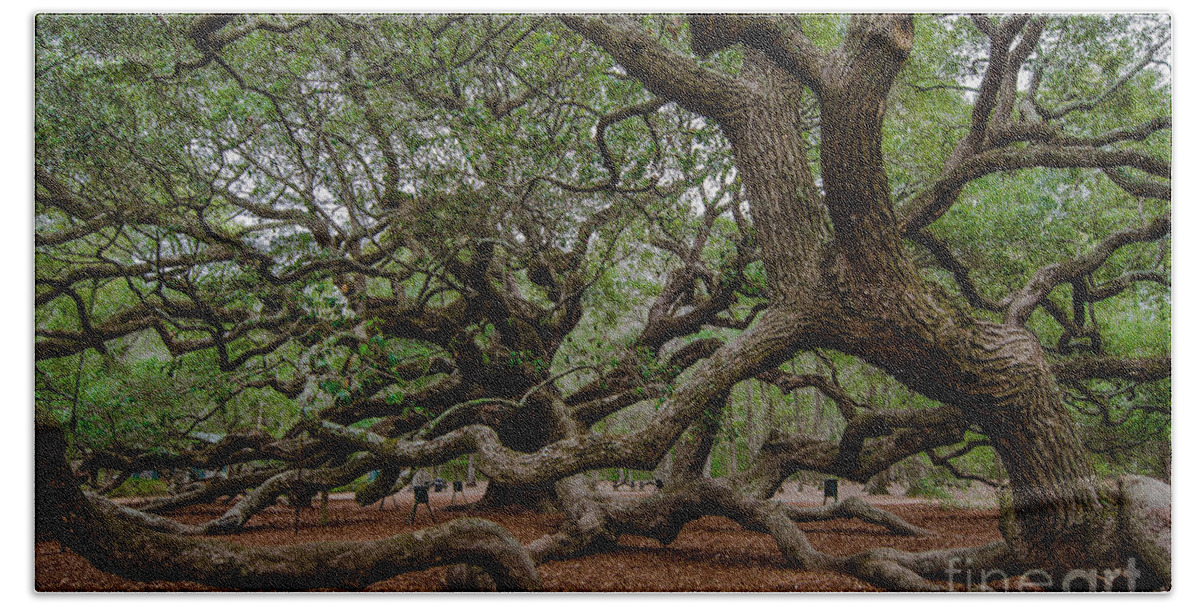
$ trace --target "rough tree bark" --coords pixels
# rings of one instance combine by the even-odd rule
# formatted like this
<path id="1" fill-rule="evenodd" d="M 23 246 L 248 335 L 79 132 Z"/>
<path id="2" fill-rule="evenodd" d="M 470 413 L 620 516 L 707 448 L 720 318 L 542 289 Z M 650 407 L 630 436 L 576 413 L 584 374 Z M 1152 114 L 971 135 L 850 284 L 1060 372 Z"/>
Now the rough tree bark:
<path id="1" fill-rule="evenodd" d="M 1144 478 L 1099 479 L 1059 392 L 1054 370 L 1025 322 L 1055 284 L 1079 280 L 1125 243 L 1158 239 L 1171 230 L 1169 216 L 1113 235 L 1076 260 L 1047 267 L 1006 300 L 992 303 L 964 288 L 966 299 L 1000 315 L 1001 322 L 982 321 L 919 272 L 904 238 L 939 247 L 923 230 L 950 206 L 968 181 L 1001 169 L 1042 166 L 1133 167 L 1169 179 L 1170 165 L 1129 151 L 1099 150 L 1082 145 L 988 150 L 1007 125 L 994 107 L 1012 109 L 1017 72 L 1046 20 L 1014 17 L 999 26 L 977 17 L 992 52 L 968 133 L 950 157 L 941 178 L 897 218 L 883 158 L 883 125 L 890 90 L 914 43 L 913 18 L 902 15 L 853 16 L 840 47 L 822 51 L 782 18 L 714 15 L 692 17 L 693 50 L 701 56 L 738 43 L 745 49 L 742 73 L 731 77 L 661 44 L 634 20 L 570 15 L 561 21 L 606 51 L 657 98 L 647 108 L 668 100 L 718 123 L 729 142 L 754 224 L 754 239 L 766 271 L 769 304 L 737 337 L 706 353 L 634 437 L 590 433 L 594 421 L 640 399 L 613 393 L 570 405 L 549 385 L 544 369 L 488 367 L 467 357 L 455 362 L 459 377 L 443 406 L 475 397 L 460 386 L 463 377 L 501 386 L 499 401 L 533 398 L 528 408 L 471 411 L 465 421 L 427 437 L 391 433 L 389 439 L 328 424 L 310 430 L 355 455 L 307 482 L 277 474 L 203 531 L 234 530 L 253 511 L 289 489 L 313 491 L 373 468 L 429 466 L 473 452 L 489 479 L 489 504 L 557 497 L 567 517 L 560 531 L 531 543 L 528 554 L 498 527 L 465 520 L 370 544 L 323 543 L 294 549 L 254 550 L 181 536 L 195 531 L 87 499 L 78 491 L 62 460 L 61 434 L 38 414 L 38 528 L 113 572 L 170 579 L 183 577 L 228 587 L 253 588 L 267 576 L 273 588 L 359 587 L 382 575 L 454 560 L 470 565 L 453 570 L 453 585 L 473 588 L 532 588 L 538 580 L 532 563 L 610 547 L 623 532 L 670 542 L 684 523 L 702 514 L 722 515 L 773 537 L 791 565 L 839 570 L 891 589 L 929 590 L 961 560 L 971 558 L 976 568 L 1042 569 L 1060 581 L 1073 569 L 1125 571 L 1130 559 L 1151 573 L 1137 582 L 1149 588 L 1170 586 L 1170 487 Z M 854 503 L 824 510 L 797 510 L 766 500 L 798 466 L 864 481 L 907 454 L 960 441 L 968 423 L 985 433 L 1010 477 L 1011 499 L 1002 503 L 1002 544 L 920 554 L 878 549 L 840 558 L 815 551 L 793 521 L 853 514 L 906 534 L 925 532 Z M 723 406 L 736 383 L 772 370 L 806 348 L 845 352 L 883 370 L 911 389 L 946 405 L 920 414 L 939 418 L 930 424 L 879 411 L 854 417 L 855 405 L 836 401 L 849 425 L 840 441 L 770 436 L 749 469 L 718 481 L 702 476 Z M 447 327 L 422 329 L 402 315 L 386 314 L 393 335 L 453 335 L 470 350 L 473 338 L 448 326 L 495 321 L 507 349 L 540 353 L 547 362 L 580 313 L 575 300 L 572 321 L 539 338 L 504 283 L 490 245 L 446 261 L 475 294 Z M 583 472 L 603 467 L 654 468 L 674 445 L 668 487 L 635 504 L 606 501 L 587 490 Z M 820 188 L 814 176 L 800 106 L 806 95 L 816 99 L 820 112 Z M 647 327 L 642 339 L 657 352 L 668 327 L 701 327 L 703 315 Z M 67 352 L 74 346 L 42 341 L 38 357 Z M 47 191 L 65 190 L 39 167 L 38 181 Z M 370 408 L 344 412 L 324 422 L 345 424 Z M 1129 191 L 1149 188 L 1113 179 Z M 175 533 L 144 532 L 146 526 Z"/>
<path id="2" fill-rule="evenodd" d="M 38 408 L 35 431 L 35 467 L 36 531 L 38 538 L 54 538 L 105 571 L 134 580 L 188 580 L 227 589 L 252 590 L 357 589 L 402 573 L 447 564 L 464 563 L 486 572 L 497 588 L 508 590 L 536 590 L 541 580 L 527 552 L 504 528 L 486 520 L 462 519 L 430 528 L 375 541 L 355 542 L 322 542 L 276 547 L 249 547 L 233 543 L 151 531 L 120 517 L 118 512 L 97 510 L 81 493 L 65 459 L 66 442 L 60 426 Z"/>
<path id="3" fill-rule="evenodd" d="M 773 310 L 790 321 L 792 343 L 830 348 L 855 355 L 883 369 L 920 394 L 957 407 L 989 436 L 1011 477 L 1014 504 L 1002 532 L 1018 563 L 1060 575 L 1067 569 L 1121 567 L 1132 547 L 1116 537 L 1117 513 L 1103 501 L 1101 484 L 1078 438 L 1037 339 L 1012 316 L 1002 325 L 975 320 L 921 278 L 904 246 L 894 213 L 882 153 L 882 126 L 888 93 L 914 41 L 911 16 L 877 15 L 852 17 L 843 46 L 827 53 L 818 51 L 798 33 L 788 34 L 767 19 L 712 16 L 694 17 L 692 30 L 705 33 L 701 50 L 710 51 L 739 42 L 748 46 L 743 77 L 734 83 L 712 76 L 700 87 L 697 66 L 660 48 L 637 30 L 582 18 L 565 18 L 567 24 L 604 48 L 654 92 L 718 121 L 730 140 L 749 203 L 768 276 Z M 821 112 L 820 159 L 823 194 L 815 191 L 795 101 L 803 84 L 817 97 Z"/>

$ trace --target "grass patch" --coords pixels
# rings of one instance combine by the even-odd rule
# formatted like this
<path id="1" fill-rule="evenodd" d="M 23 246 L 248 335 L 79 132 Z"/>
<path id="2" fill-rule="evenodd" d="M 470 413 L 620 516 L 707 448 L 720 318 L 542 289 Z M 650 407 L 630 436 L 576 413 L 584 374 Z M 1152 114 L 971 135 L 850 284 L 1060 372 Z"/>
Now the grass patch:
<path id="1" fill-rule="evenodd" d="M 906 492 L 906 496 L 912 497 L 945 500 L 951 498 L 951 494 L 947 491 L 938 485 L 933 480 L 925 478 L 921 478 L 912 483 Z"/>
<path id="2" fill-rule="evenodd" d="M 144 479 L 131 477 L 107 495 L 112 498 L 129 497 L 156 496 L 168 494 L 168 485 L 163 479 Z"/>

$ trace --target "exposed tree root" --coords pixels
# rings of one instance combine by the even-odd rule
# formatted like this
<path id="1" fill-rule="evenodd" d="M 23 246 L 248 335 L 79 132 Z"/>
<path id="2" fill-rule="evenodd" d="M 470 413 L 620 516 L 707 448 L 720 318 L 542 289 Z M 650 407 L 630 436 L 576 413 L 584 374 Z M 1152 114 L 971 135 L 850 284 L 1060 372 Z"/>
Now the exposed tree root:
<path id="1" fill-rule="evenodd" d="M 819 507 L 803 508 L 790 505 L 784 505 L 785 512 L 792 521 L 803 522 L 822 521 L 843 518 L 850 519 L 855 518 L 866 522 L 883 526 L 894 534 L 906 536 L 936 536 L 936 532 L 915 525 L 892 513 L 875 507 L 857 497 L 851 497 L 844 500 Z"/>
<path id="2" fill-rule="evenodd" d="M 661 492 L 634 503 L 600 499 L 586 489 L 585 481 L 574 478 L 559 483 L 557 489 L 567 510 L 568 518 L 558 532 L 539 538 L 527 547 L 538 563 L 602 550 L 615 544 L 621 533 L 654 538 L 665 545 L 673 541 L 686 523 L 706 515 L 729 517 L 748 530 L 771 534 L 790 565 L 805 570 L 835 570 L 856 576 L 887 589 L 928 591 L 945 589 L 945 585 L 937 585 L 925 577 L 945 573 L 951 559 L 971 559 L 978 564 L 1002 563 L 1008 556 L 1003 543 L 978 548 L 913 554 L 887 549 L 870 551 L 847 557 L 830 556 L 816 550 L 794 522 L 856 517 L 885 526 L 899 534 L 932 534 L 926 530 L 855 499 L 827 507 L 804 509 L 747 495 L 738 491 L 723 480 L 700 478 L 685 483 L 669 485 Z"/>
<path id="3" fill-rule="evenodd" d="M 762 498 L 738 476 L 716 480 L 683 473 L 659 492 L 633 503 L 596 494 L 582 474 L 559 480 L 553 488 L 567 517 L 560 529 L 523 547 L 503 528 L 486 520 L 464 519 L 376 541 L 311 543 L 282 547 L 248 547 L 218 540 L 189 537 L 235 529 L 281 494 L 304 496 L 379 465 L 369 453 L 349 458 L 341 467 L 275 474 L 223 516 L 195 527 L 81 493 L 64 459 L 65 442 L 60 428 L 39 413 L 37 429 L 37 536 L 55 538 L 106 571 L 135 580 L 188 580 L 231 589 L 357 589 L 401 573 L 439 565 L 462 564 L 448 571 L 447 586 L 457 590 L 534 589 L 540 585 L 535 564 L 614 548 L 621 534 L 639 535 L 670 545 L 687 523 L 705 515 L 728 517 L 750 531 L 770 534 L 789 565 L 804 570 L 830 570 L 848 574 L 888 590 L 929 591 L 955 589 L 956 575 L 968 568 L 978 572 L 1019 573 L 1026 571 L 1007 543 L 913 553 L 882 547 L 847 556 L 832 556 L 816 550 L 796 523 L 856 517 L 902 535 L 926 535 L 934 533 L 854 498 L 823 507 L 802 508 Z M 1138 587 L 1161 588 L 1170 586 L 1170 486 L 1149 478 L 1125 477 L 1112 486 L 1120 512 L 1120 531 L 1136 550 L 1138 571 L 1149 570 Z"/>
<path id="4" fill-rule="evenodd" d="M 882 588 L 895 591 L 942 591 L 959 589 L 970 580 L 965 571 L 973 571 L 977 587 L 989 576 L 997 580 L 1030 572 L 1003 540 L 979 546 L 915 552 L 880 547 L 847 556 L 833 556 L 815 550 L 795 522 L 854 517 L 884 526 L 898 534 L 933 534 L 855 498 L 832 506 L 806 509 L 751 496 L 724 479 L 701 478 L 665 487 L 663 491 L 634 503 L 601 499 L 587 490 L 582 482 L 561 481 L 557 488 L 567 508 L 568 518 L 558 532 L 536 540 L 527 548 L 538 563 L 609 549 L 623 533 L 655 539 L 665 545 L 673 541 L 686 523 L 706 515 L 728 517 L 748 530 L 770 534 L 789 564 L 803 570 L 831 570 L 854 576 Z M 1123 533 L 1139 551 L 1130 569 L 1124 561 L 1115 568 L 1094 572 L 1088 569 L 1075 570 L 1078 583 L 1095 584 L 1097 576 L 1108 581 L 1099 584 L 1124 589 L 1135 582 L 1138 589 L 1170 588 L 1170 486 L 1152 479 L 1126 476 L 1119 485 Z M 1051 590 L 1067 582 L 1060 573 L 1048 576 Z M 1034 582 L 1047 583 L 1045 571 Z"/>
<path id="5" fill-rule="evenodd" d="M 291 470 L 277 473 L 246 494 L 244 498 L 219 517 L 200 525 L 205 534 L 228 534 L 240 531 L 252 516 L 273 505 L 280 496 L 288 496 L 290 500 L 304 502 L 321 491 L 349 483 L 367 471 L 378 467 L 377 459 L 367 454 L 362 454 L 349 458 L 342 466 L 309 470 Z"/>
<path id="6" fill-rule="evenodd" d="M 272 477 L 277 471 L 258 471 L 224 479 L 216 479 L 209 483 L 203 484 L 198 488 L 167 497 L 159 498 L 137 505 L 136 509 L 149 513 L 161 514 L 192 505 L 212 502 L 222 496 L 233 496 L 244 491 L 248 488 L 256 487 Z"/>
<path id="7" fill-rule="evenodd" d="M 541 580 L 527 551 L 502 527 L 486 520 L 460 519 L 437 526 L 376 541 L 356 542 L 319 542 L 277 547 L 250 547 L 215 539 L 201 539 L 153 531 L 129 522 L 128 511 L 98 509 L 82 494 L 65 460 L 66 443 L 60 427 L 48 415 L 38 412 L 36 429 L 36 535 L 55 539 L 103 570 L 134 580 L 192 581 L 223 588 L 247 590 L 360 589 L 372 583 L 406 572 L 462 562 L 487 574 L 498 590 L 536 590 Z"/>

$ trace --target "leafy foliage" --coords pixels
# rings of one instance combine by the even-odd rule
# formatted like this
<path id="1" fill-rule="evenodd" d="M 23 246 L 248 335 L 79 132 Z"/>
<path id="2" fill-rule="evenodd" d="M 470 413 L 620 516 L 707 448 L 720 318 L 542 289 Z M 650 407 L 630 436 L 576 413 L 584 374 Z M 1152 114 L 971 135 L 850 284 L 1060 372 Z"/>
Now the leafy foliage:
<path id="1" fill-rule="evenodd" d="M 176 452 L 196 447 L 196 434 L 296 436 L 303 415 L 410 440 L 442 421 L 492 425 L 510 447 L 531 452 L 558 437 L 548 421 L 559 403 L 576 410 L 582 428 L 633 435 L 665 405 L 708 353 L 700 345 L 735 341 L 776 298 L 748 197 L 726 130 L 716 121 L 659 96 L 608 53 L 549 16 L 292 15 L 250 16 L 40 15 L 37 20 L 35 121 L 37 398 L 70 425 L 77 451 Z M 1019 293 L 1038 272 L 1095 250 L 1113 234 L 1170 213 L 1168 199 L 1133 195 L 1111 172 L 1140 176 L 1139 169 L 1059 162 L 983 173 L 961 183 L 953 204 L 927 226 L 989 302 Z M 1019 64 L 1008 117 L 1052 116 L 1057 140 L 1093 138 L 1161 120 L 1171 101 L 1169 21 L 1161 15 L 1060 15 L 1046 20 L 1035 49 Z M 989 68 L 989 33 L 969 16 L 924 15 L 916 17 L 913 49 L 886 101 L 881 144 L 894 209 L 905 213 L 946 177 L 970 132 Z M 1065 280 L 1042 297 L 1026 321 L 1055 364 L 1086 355 L 1137 358 L 1170 356 L 1170 240 L 1145 238 L 1118 247 L 1074 286 Z M 814 347 L 777 367 L 825 378 L 835 390 L 742 377 L 724 406 L 710 468 L 718 476 L 744 471 L 773 432 L 788 431 L 833 442 L 847 430 L 837 390 L 859 410 L 931 410 L 941 404 L 858 357 Z M 1063 384 L 1102 466 L 1136 468 L 1131 449 L 1170 437 L 1169 380 L 1150 384 L 1091 377 Z M 978 306 L 943 257 L 912 240 L 907 245 L 923 276 L 979 321 L 1003 321 L 1000 307 Z M 790 19 L 820 52 L 833 52 L 850 33 L 851 17 L 813 14 Z M 644 15 L 636 26 L 664 49 L 688 56 L 692 24 L 678 16 Z M 810 168 L 819 180 L 824 166 L 822 110 L 810 89 L 797 100 Z M 1092 147 L 1169 159 L 1172 141 L 1168 123 Z M 754 67 L 753 50 L 733 44 L 696 61 L 713 74 L 738 78 Z M 997 478 L 992 449 L 983 447 L 957 458 L 964 472 Z M 1005 145 L 1024 152 L 1047 142 L 1017 139 Z"/>

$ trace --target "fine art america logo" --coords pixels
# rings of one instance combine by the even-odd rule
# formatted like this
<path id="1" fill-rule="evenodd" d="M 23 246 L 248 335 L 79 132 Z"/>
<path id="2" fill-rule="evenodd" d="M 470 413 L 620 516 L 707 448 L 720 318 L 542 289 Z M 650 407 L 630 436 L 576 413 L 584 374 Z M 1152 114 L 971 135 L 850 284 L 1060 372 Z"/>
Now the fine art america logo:
<path id="1" fill-rule="evenodd" d="M 969 589 L 994 590 L 988 582 L 997 581 L 999 589 L 1006 591 L 1022 591 L 1051 590 L 1055 588 L 1053 577 L 1046 571 L 1039 569 L 1032 569 L 1017 577 L 1014 585 L 1012 576 L 1001 569 L 989 569 L 985 571 L 977 571 L 970 568 L 973 560 L 967 559 L 951 558 L 946 572 L 948 588 L 953 592 L 955 583 L 962 583 Z M 1115 581 L 1123 579 L 1128 591 L 1135 591 L 1137 579 L 1143 574 L 1136 566 L 1134 558 L 1129 558 L 1125 568 L 1099 570 L 1095 569 L 1072 569 L 1065 574 L 1058 588 L 1064 591 L 1109 591 L 1120 590 L 1121 585 L 1114 586 Z"/>

